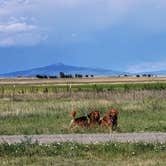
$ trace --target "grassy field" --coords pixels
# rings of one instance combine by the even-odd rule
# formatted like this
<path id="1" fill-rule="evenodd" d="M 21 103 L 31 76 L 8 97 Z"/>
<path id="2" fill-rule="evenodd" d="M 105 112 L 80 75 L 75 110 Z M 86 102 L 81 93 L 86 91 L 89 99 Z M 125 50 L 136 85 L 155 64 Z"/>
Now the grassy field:
<path id="1" fill-rule="evenodd" d="M 72 93 L 79 92 L 100 92 L 119 91 L 123 92 L 128 91 L 135 90 L 139 91 L 144 90 L 166 90 L 166 77 L 139 77 L 141 78 L 133 77 L 99 77 L 97 78 L 89 78 L 75 79 L 77 78 L 69 79 L 43 79 L 27 78 L 5 79 L 0 79 L 0 97 L 13 97 L 19 95 L 24 95 L 34 94 L 32 95 L 50 93 L 55 94 L 62 92 L 68 92 Z"/>
<path id="2" fill-rule="evenodd" d="M 132 132 L 155 131 L 166 131 L 166 83 L 161 82 L 139 83 L 131 82 L 133 83 L 117 84 L 82 84 L 78 85 L 72 84 L 72 87 L 68 84 L 64 85 L 41 84 L 37 85 L 32 84 L 23 85 L 18 84 L 14 86 L 9 84 L 5 84 L 0 87 L 0 134 L 43 134 L 66 133 L 72 132 L 68 130 L 70 121 L 69 112 L 75 110 L 77 111 L 77 116 L 85 115 L 94 110 L 99 110 L 103 117 L 108 109 L 114 108 L 118 109 L 120 113 L 119 116 L 119 123 L 118 132 Z M 80 133 L 85 133 L 108 132 L 107 130 L 96 126 L 95 128 L 89 129 L 82 129 L 78 128 L 73 132 Z"/>
<path id="3" fill-rule="evenodd" d="M 70 92 L 51 94 L 40 94 L 36 95 L 32 94 L 24 95 L 17 95 L 13 98 L 14 97 L 4 97 L 0 99 L 0 135 L 7 134 L 46 134 L 67 133 L 71 133 L 68 129 L 70 121 L 69 112 L 75 110 L 77 111 L 77 116 L 85 115 L 91 111 L 95 110 L 99 110 L 102 116 L 106 115 L 106 111 L 112 108 L 118 109 L 120 113 L 119 116 L 119 123 L 118 132 L 134 132 L 155 131 L 159 131 L 166 132 L 166 90 L 156 90 L 136 91 L 132 91 L 122 92 L 117 91 L 107 92 L 78 92 L 72 93 L 72 97 Z M 97 125 L 96 127 L 89 129 L 76 128 L 73 132 L 78 133 L 102 133 L 108 132 L 107 128 L 101 128 Z"/>
<path id="4" fill-rule="evenodd" d="M 0 84 L 4 85 L 5 84 L 40 84 L 60 84 L 73 83 L 77 84 L 88 83 L 119 83 L 139 82 L 166 82 L 166 77 L 132 77 L 125 77 L 121 76 L 123 77 L 102 77 L 84 78 L 68 78 L 60 79 L 62 78 L 52 79 L 47 79 L 29 78 L 11 78 L 13 79 L 7 78 L 0 78 Z"/>
<path id="5" fill-rule="evenodd" d="M 117 132 L 149 132 L 153 131 L 166 132 L 166 84 L 163 80 L 155 82 L 154 81 L 148 82 L 145 81 L 141 82 L 131 81 L 123 83 L 122 82 L 112 83 L 101 83 L 97 82 L 93 83 L 70 84 L 65 82 L 59 84 L 42 82 L 38 83 L 32 81 L 32 83 L 22 80 L 16 85 L 16 80 L 6 80 L 6 84 L 1 79 L 0 94 L 0 135 L 27 134 L 41 134 L 74 133 L 108 133 L 108 129 L 97 126 L 89 129 L 77 128 L 73 131 L 69 131 L 69 124 L 71 119 L 69 116 L 69 112 L 75 110 L 77 111 L 77 116 L 87 115 L 90 111 L 99 110 L 104 117 L 108 109 L 115 108 L 119 110 L 119 123 Z M 126 165 L 142 165 L 146 166 L 153 165 L 166 165 L 166 144 L 146 144 L 142 143 L 132 144 L 110 143 L 91 145 L 84 145 L 73 143 L 60 143 L 48 145 L 31 144 L 25 141 L 24 143 L 13 145 L 4 144 L 0 145 L 0 157 L 1 165 L 75 165 Z"/>
<path id="6" fill-rule="evenodd" d="M 96 165 L 100 166 L 105 165 L 111 165 L 115 166 L 128 165 L 134 166 L 142 165 L 147 166 L 166 165 L 166 144 L 153 144 L 139 143 L 131 144 L 113 143 L 97 144 L 85 145 L 73 143 L 58 143 L 49 145 L 29 144 L 28 142 L 24 142 L 19 144 L 13 145 L 4 144 L 0 145 L 0 155 L 1 165 L 60 165 Z"/>

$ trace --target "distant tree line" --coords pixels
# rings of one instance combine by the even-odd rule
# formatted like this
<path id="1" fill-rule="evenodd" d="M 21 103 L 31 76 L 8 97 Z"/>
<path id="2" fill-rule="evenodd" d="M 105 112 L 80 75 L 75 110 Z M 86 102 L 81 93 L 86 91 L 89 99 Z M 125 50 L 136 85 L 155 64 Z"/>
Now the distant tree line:
<path id="1" fill-rule="evenodd" d="M 81 78 L 86 77 L 86 78 L 90 77 L 94 77 L 94 75 L 90 75 L 86 74 L 85 76 L 81 74 L 73 74 L 75 75 L 69 74 L 65 74 L 64 72 L 60 72 L 59 74 L 59 78 L 58 76 L 54 76 L 42 75 L 37 74 L 36 77 L 36 78 L 43 79 L 49 79 L 64 78 Z"/>
<path id="2" fill-rule="evenodd" d="M 52 79 L 59 78 L 57 76 L 53 76 L 41 75 L 36 75 L 37 78 L 42 79 L 50 79 L 48 78 Z"/>
<path id="3" fill-rule="evenodd" d="M 143 75 L 139 74 L 134 75 L 132 76 L 141 77 L 154 77 L 154 75 L 150 74 L 141 74 Z M 123 76 L 126 77 L 131 76 L 126 74 Z"/>

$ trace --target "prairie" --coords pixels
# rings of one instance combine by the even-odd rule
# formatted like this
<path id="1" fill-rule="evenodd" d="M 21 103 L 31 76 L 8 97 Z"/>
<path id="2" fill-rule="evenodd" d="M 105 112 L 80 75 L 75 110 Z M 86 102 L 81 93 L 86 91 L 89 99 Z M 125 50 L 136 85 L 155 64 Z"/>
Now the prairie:
<path id="1" fill-rule="evenodd" d="M 102 77 L 84 78 L 70 78 L 65 79 L 60 78 L 54 79 L 44 79 L 30 78 L 21 78 L 0 78 L 0 83 L 1 85 L 8 84 L 43 84 L 59 84 L 76 83 L 82 84 L 87 83 L 122 83 L 127 83 L 132 82 L 130 83 L 136 82 L 134 83 L 141 82 L 166 82 L 166 77 L 132 77 L 122 77 L 124 76 L 119 77 L 115 76 L 117 77 Z"/>
<path id="2" fill-rule="evenodd" d="M 60 84 L 56 83 L 46 83 L 44 80 L 40 82 L 22 82 L 17 80 L 18 82 L 11 80 L 1 83 L 0 90 L 0 135 L 27 134 L 47 134 L 80 133 L 108 133 L 108 129 L 97 126 L 90 128 L 76 128 L 72 131 L 69 130 L 70 117 L 69 112 L 74 110 L 77 111 L 77 116 L 87 115 L 91 110 L 99 110 L 104 117 L 108 109 L 115 108 L 119 110 L 118 128 L 116 132 L 150 132 L 154 131 L 161 132 L 166 132 L 166 84 L 163 80 L 146 82 L 146 81 L 131 82 L 99 83 L 94 82 L 90 83 L 86 83 L 82 82 L 78 84 L 74 83 L 67 83 L 62 81 Z M 0 144 L 0 155 L 1 165 L 87 165 L 141 165 L 165 165 L 166 161 L 166 147 L 165 143 L 161 144 L 131 143 L 110 143 L 85 145 L 74 143 L 60 143 L 47 145 L 31 144 L 28 142 L 24 142 L 20 144 L 11 145 L 7 144 Z"/>
<path id="3" fill-rule="evenodd" d="M 67 133 L 72 132 L 68 130 L 70 121 L 69 111 L 77 110 L 77 116 L 81 116 L 86 115 L 91 111 L 95 110 L 99 110 L 103 117 L 109 109 L 114 108 L 118 109 L 120 113 L 119 118 L 118 132 L 134 132 L 155 131 L 166 132 L 166 90 L 131 90 L 125 91 L 113 90 L 115 91 L 100 92 L 84 91 L 76 92 L 36 93 L 35 93 L 3 95 L 0 100 L 0 134 L 45 134 Z M 106 128 L 101 128 L 97 125 L 96 127 L 89 129 L 76 128 L 73 132 L 78 133 L 97 133 L 108 132 Z"/>

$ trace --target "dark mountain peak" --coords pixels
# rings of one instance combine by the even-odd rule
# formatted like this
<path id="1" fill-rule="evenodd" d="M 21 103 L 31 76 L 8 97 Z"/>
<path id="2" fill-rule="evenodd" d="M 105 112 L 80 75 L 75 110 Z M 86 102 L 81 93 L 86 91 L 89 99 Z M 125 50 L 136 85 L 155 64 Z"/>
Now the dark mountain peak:
<path id="1" fill-rule="evenodd" d="M 55 67 L 64 66 L 66 65 L 60 62 L 57 63 L 55 63 L 50 65 L 44 66 L 44 68 L 51 67 Z M 43 67 L 42 66 L 42 68 L 43 68 Z"/>
<path id="2" fill-rule="evenodd" d="M 37 68 L 29 69 L 31 70 L 19 71 L 10 73 L 0 74 L 0 77 L 19 77 L 17 76 L 26 77 L 33 77 L 37 75 L 42 75 L 55 76 L 59 76 L 60 71 L 61 72 L 64 72 L 66 74 L 73 74 L 71 75 L 78 74 L 87 75 L 104 76 L 112 76 L 128 74 L 128 73 L 111 70 L 107 69 L 93 68 L 85 67 L 81 67 L 70 65 L 66 65 L 60 62 L 50 65 Z"/>
<path id="3" fill-rule="evenodd" d="M 64 66 L 66 65 L 61 62 L 59 62 L 52 65 L 57 66 Z"/>

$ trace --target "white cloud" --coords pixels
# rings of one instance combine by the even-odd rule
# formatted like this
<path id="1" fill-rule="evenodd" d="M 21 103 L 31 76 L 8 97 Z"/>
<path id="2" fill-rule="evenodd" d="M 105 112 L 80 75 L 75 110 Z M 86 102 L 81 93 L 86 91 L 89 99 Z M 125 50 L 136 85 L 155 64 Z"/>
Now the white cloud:
<path id="1" fill-rule="evenodd" d="M 29 46 L 38 44 L 45 40 L 46 38 L 42 36 L 46 36 L 45 35 L 42 29 L 36 24 L 36 20 L 31 13 L 33 9 L 33 5 L 31 4 L 29 0 L 0 0 L 0 47 L 19 46 Z"/>
<path id="2" fill-rule="evenodd" d="M 166 0 L 146 0 L 148 1 L 140 0 L 95 0 L 53 0 L 55 1 L 50 0 L 44 1 L 39 0 L 35 0 L 34 7 L 34 14 L 40 16 L 40 23 L 48 28 L 50 33 L 51 33 L 57 37 L 54 37 L 63 40 L 65 40 L 69 34 L 75 33 L 79 34 L 78 38 L 83 38 L 87 35 L 90 36 L 97 31 L 101 31 L 106 29 L 110 29 L 117 26 L 126 26 L 132 30 L 137 29 L 141 31 L 145 31 L 145 33 L 157 33 L 166 30 L 166 23 L 164 15 L 166 14 Z M 41 12 L 42 8 L 45 11 Z M 160 6 L 160 8 L 157 7 Z"/>
<path id="3" fill-rule="evenodd" d="M 31 24 L 29 24 L 26 22 L 24 22 L 28 20 L 27 19 L 22 17 L 19 19 L 17 19 L 13 17 L 9 19 L 11 20 L 10 21 L 3 23 L 0 24 L 0 45 L 1 47 L 18 46 L 32 46 L 40 43 L 46 40 L 47 39 L 40 29 L 40 28 L 35 25 Z"/>
<path id="4" fill-rule="evenodd" d="M 29 4 L 29 1 L 25 1 L 13 0 L 1 0 L 0 3 L 0 16 L 1 16 L 5 17 L 13 14 L 16 15 L 23 14 L 25 11 L 25 13 L 31 10 L 33 6 L 30 2 Z M 1 18 L 2 20 L 2 17 Z"/>
<path id="5" fill-rule="evenodd" d="M 0 46 L 2 46 L 6 47 L 15 45 L 15 44 L 14 40 L 10 37 L 6 37 L 4 38 L 0 38 Z"/>
<path id="6" fill-rule="evenodd" d="M 47 39 L 47 36 L 41 34 L 29 33 L 22 33 L 20 34 L 16 34 L 8 35 L 0 36 L 0 47 L 4 47 L 17 46 L 33 46 L 39 44 Z"/>
<path id="7" fill-rule="evenodd" d="M 13 33 L 20 33 L 20 31 L 35 31 L 39 35 L 44 33 L 52 38 L 53 43 L 68 42 L 73 41 L 73 34 L 77 34 L 77 41 L 87 38 L 94 32 L 99 31 L 105 29 L 109 29 L 113 26 L 119 26 L 126 23 L 130 25 L 128 25 L 131 29 L 142 29 L 147 32 L 156 33 L 166 30 L 166 23 L 164 15 L 166 14 L 166 0 L 115 0 L 74 0 L 0 0 L 0 33 L 6 33 L 13 30 Z M 19 21 L 12 24 L 7 24 L 10 18 L 19 19 Z"/>
<path id="8" fill-rule="evenodd" d="M 9 33 L 23 32 L 32 31 L 38 28 L 34 25 L 29 25 L 25 22 L 18 22 L 16 23 L 10 23 L 4 24 L 0 24 L 0 32 Z"/>
<path id="9" fill-rule="evenodd" d="M 164 61 L 154 62 L 143 62 L 138 64 L 132 65 L 129 66 L 127 70 L 127 72 L 134 73 L 145 72 L 158 71 L 162 70 L 166 70 L 166 60 L 162 60 Z"/>

